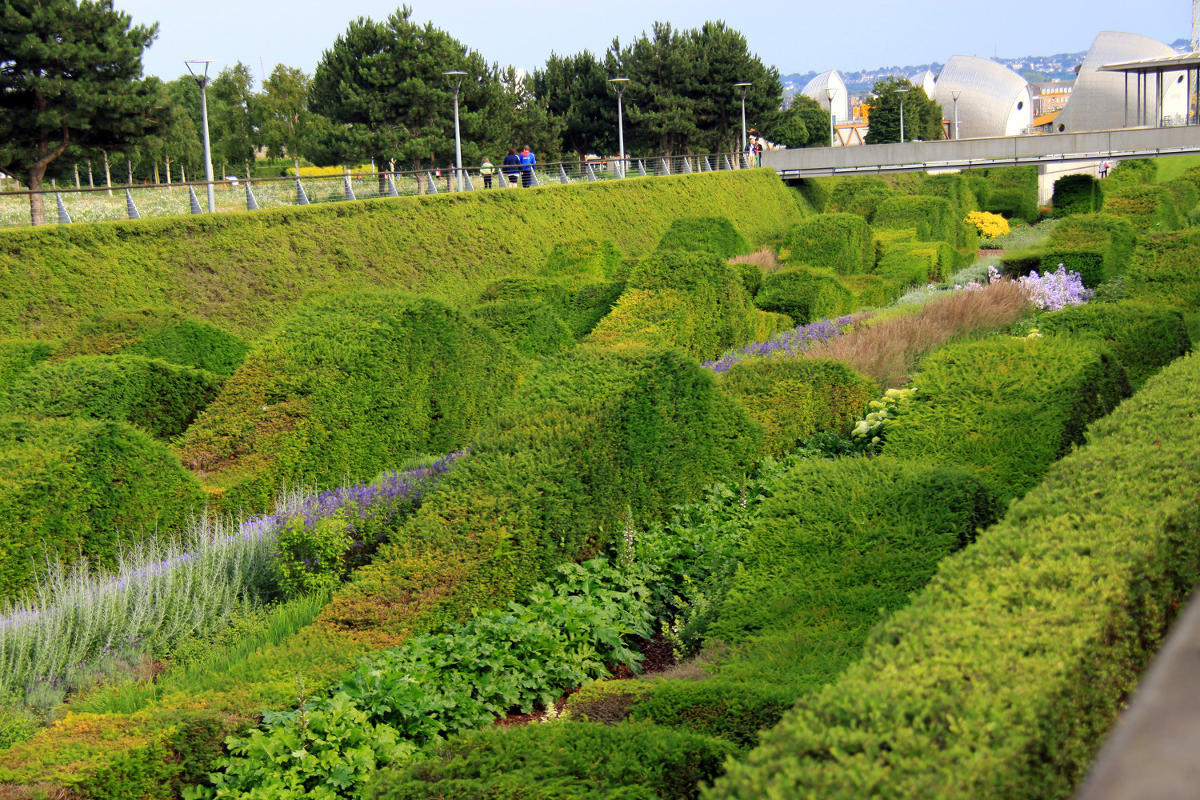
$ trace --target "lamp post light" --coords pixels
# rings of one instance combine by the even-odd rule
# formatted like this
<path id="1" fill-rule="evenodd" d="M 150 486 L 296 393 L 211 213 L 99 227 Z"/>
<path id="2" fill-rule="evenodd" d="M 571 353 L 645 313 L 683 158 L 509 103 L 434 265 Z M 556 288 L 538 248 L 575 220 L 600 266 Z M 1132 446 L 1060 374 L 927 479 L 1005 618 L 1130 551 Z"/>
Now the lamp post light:
<path id="1" fill-rule="evenodd" d="M 618 97 L 618 125 L 619 173 L 618 177 L 625 177 L 626 171 L 626 165 L 625 161 L 626 157 L 623 134 L 623 104 L 622 100 L 623 94 L 629 79 L 625 77 L 617 77 L 608 80 L 608 82 L 613 85 Z"/>
<path id="2" fill-rule="evenodd" d="M 906 94 L 910 91 L 910 89 L 899 85 L 895 90 L 900 96 L 900 143 L 904 143 L 904 102 Z"/>
<path id="3" fill-rule="evenodd" d="M 830 123 L 831 143 L 831 147 L 836 145 L 835 119 L 833 102 L 837 92 L 836 88 L 830 87 L 826 89 L 829 102 Z"/>
<path id="4" fill-rule="evenodd" d="M 462 192 L 464 183 L 463 179 L 461 145 L 459 119 L 459 94 L 462 82 L 467 73 L 460 70 L 452 70 L 441 73 L 454 82 L 454 123 L 456 154 L 455 171 L 456 191 Z"/>
<path id="5" fill-rule="evenodd" d="M 200 87 L 203 135 L 203 148 L 207 188 L 207 207 L 209 213 L 213 213 L 215 209 L 214 190 L 214 179 L 211 156 L 210 138 L 208 120 L 206 98 L 206 87 L 208 80 L 208 65 L 213 62 L 209 60 L 192 59 L 194 60 L 185 60 L 185 65 Z M 192 68 L 193 64 L 199 65 L 203 63 L 203 72 L 198 75 Z"/>
<path id="6" fill-rule="evenodd" d="M 747 130 L 745 106 L 745 101 L 748 89 L 753 84 L 748 82 L 740 82 L 733 85 L 741 90 L 741 107 L 742 145 L 741 149 L 744 157 L 747 150 L 748 141 L 747 136 Z"/>
<path id="7" fill-rule="evenodd" d="M 954 90 L 952 94 L 954 112 L 954 139 L 959 140 L 959 126 L 957 108 L 957 103 L 961 94 L 961 90 Z"/>

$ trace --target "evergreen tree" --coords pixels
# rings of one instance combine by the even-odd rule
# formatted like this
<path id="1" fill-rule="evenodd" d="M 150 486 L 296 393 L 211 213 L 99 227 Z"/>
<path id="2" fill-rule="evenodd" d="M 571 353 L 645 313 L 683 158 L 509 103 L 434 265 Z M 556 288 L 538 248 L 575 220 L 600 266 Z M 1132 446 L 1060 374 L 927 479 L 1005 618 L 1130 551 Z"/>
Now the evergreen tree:
<path id="1" fill-rule="evenodd" d="M 624 77 L 608 74 L 603 64 L 588 50 L 572 56 L 551 55 L 543 69 L 534 72 L 532 79 L 532 93 L 544 106 L 549 115 L 560 121 L 564 148 L 582 157 L 590 153 L 615 153 L 617 149 L 617 114 L 615 93 L 608 81 L 610 77 Z"/>
<path id="2" fill-rule="evenodd" d="M 224 68 L 212 82 L 208 90 L 213 160 L 227 165 L 230 170 L 242 169 L 249 178 L 250 164 L 255 160 L 255 148 L 260 143 L 256 118 L 258 114 L 258 96 L 253 92 L 254 79 L 249 67 L 239 61 L 234 66 Z"/>
<path id="3" fill-rule="evenodd" d="M 302 143 L 314 123 L 312 113 L 308 108 L 307 97 L 311 81 L 308 75 L 298 68 L 277 64 L 263 85 L 263 92 L 258 99 L 260 134 L 271 158 L 289 157 L 298 161 Z"/>
<path id="4" fill-rule="evenodd" d="M 829 146 L 831 142 L 829 113 L 814 99 L 805 95 L 798 94 L 793 97 L 790 108 L 775 115 L 764 131 L 769 140 L 789 148 L 797 148 L 819 146 Z"/>
<path id="5" fill-rule="evenodd" d="M 876 82 L 873 87 L 869 118 L 869 129 L 864 141 L 868 144 L 900 142 L 900 119 L 901 93 L 898 88 L 905 88 L 903 103 L 904 119 L 904 141 L 944 139 L 942 123 L 943 115 L 941 106 L 930 99 L 922 88 L 913 86 L 906 78 L 889 77 Z"/>
<path id="6" fill-rule="evenodd" d="M 44 201 L 40 191 L 49 166 L 74 147 L 94 151 L 118 149 L 138 140 L 154 127 L 155 88 L 141 79 L 141 54 L 156 36 L 157 26 L 132 26 L 130 15 L 114 10 L 112 0 L 4 0 L 0 16 L 0 170 L 23 179 L 30 190 L 30 216 L 34 225 L 45 223 Z"/>

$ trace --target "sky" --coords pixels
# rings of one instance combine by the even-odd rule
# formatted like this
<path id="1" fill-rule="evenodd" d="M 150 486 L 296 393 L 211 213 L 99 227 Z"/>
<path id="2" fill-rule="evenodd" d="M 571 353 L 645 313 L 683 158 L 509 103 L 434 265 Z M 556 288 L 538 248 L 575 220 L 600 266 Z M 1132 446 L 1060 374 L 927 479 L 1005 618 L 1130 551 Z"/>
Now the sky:
<path id="1" fill-rule="evenodd" d="M 660 20 L 679 28 L 696 28 L 708 19 L 720 19 L 746 36 L 751 51 L 783 75 L 837 69 L 844 71 L 945 61 L 954 54 L 1011 57 L 1085 51 L 1099 30 L 1113 30 L 1139 33 L 1167 43 L 1191 36 L 1191 3 L 1184 0 L 1010 0 L 1004 2 L 859 0 L 838 3 L 810 0 L 737 2 L 705 0 L 617 0 L 591 4 L 538 0 L 507 4 L 474 0 L 409 0 L 415 22 L 432 22 L 490 61 L 531 71 L 541 67 L 553 51 L 564 56 L 587 49 L 600 56 L 616 37 L 628 43 Z M 212 74 L 240 60 L 251 67 L 258 81 L 280 62 L 312 74 L 322 55 L 357 16 L 381 21 L 399 8 L 399 2 L 382 0 L 114 0 L 115 7 L 130 14 L 135 24 L 159 23 L 158 37 L 143 57 L 145 72 L 168 80 L 186 73 L 183 59 L 213 59 Z"/>

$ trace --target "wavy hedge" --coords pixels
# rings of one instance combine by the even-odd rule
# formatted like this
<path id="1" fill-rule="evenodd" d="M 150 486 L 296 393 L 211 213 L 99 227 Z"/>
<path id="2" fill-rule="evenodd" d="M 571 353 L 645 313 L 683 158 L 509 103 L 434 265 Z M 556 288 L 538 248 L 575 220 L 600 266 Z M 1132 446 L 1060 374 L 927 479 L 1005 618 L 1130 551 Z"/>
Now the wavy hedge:
<path id="1" fill-rule="evenodd" d="M 837 798 L 1067 798 L 1081 781 L 1140 672 L 1158 648 L 1170 620 L 1200 578 L 1200 465 L 1193 455 L 1200 446 L 1200 417 L 1194 413 L 1194 388 L 1200 379 L 1200 354 L 1174 362 L 1107 418 L 1092 425 L 1087 444 L 1052 467 L 1044 481 L 968 549 L 944 562 L 928 588 L 872 636 L 866 655 L 833 685 L 799 704 L 743 763 L 727 762 L 727 772 L 705 798 L 816 797 Z"/>
<path id="2" fill-rule="evenodd" d="M 921 241 L 941 240 L 952 244 L 956 242 L 962 223 L 955 215 L 953 207 L 949 200 L 942 197 L 920 196 L 896 196 L 881 202 L 872 219 L 872 224 L 878 229 L 908 229 L 916 231 L 916 238 Z"/>
<path id="3" fill-rule="evenodd" d="M 202 369 L 221 376 L 232 375 L 244 358 L 249 347 L 244 341 L 210 323 L 189 317 L 177 310 L 166 308 L 143 308 L 130 310 L 119 310 L 104 314 L 80 324 L 64 344 L 56 358 L 67 358 L 77 355 L 115 354 L 121 353 L 159 359 L 170 363 Z"/>
<path id="4" fill-rule="evenodd" d="M 606 281 L 615 279 L 622 268 L 623 256 L 612 241 L 588 239 L 555 244 L 538 274 L 551 277 L 568 278 L 580 278 L 593 281 Z"/>
<path id="5" fill-rule="evenodd" d="M 626 285 L 623 280 L 588 280 L 586 276 L 526 277 L 511 276 L 489 283 L 479 296 L 479 303 L 504 302 L 539 301 L 549 306 L 567 327 L 576 339 L 581 339 L 591 332 L 602 318 L 610 312 Z"/>
<path id="6" fill-rule="evenodd" d="M 1042 272 L 1053 272 L 1059 263 L 1064 264 L 1068 270 L 1078 272 L 1086 287 L 1095 287 L 1112 277 L 1125 271 L 1133 251 L 1136 239 L 1134 227 L 1128 219 L 1108 213 L 1076 214 L 1064 218 L 1054 227 L 1042 248 L 1041 267 Z"/>
<path id="7" fill-rule="evenodd" d="M 61 347 L 60 343 L 47 341 L 14 339 L 0 339 L 0 405 L 2 405 L 13 383 L 22 375 L 35 365 L 50 358 Z"/>
<path id="8" fill-rule="evenodd" d="M 803 324 L 820 319 L 836 317 L 854 311 L 856 296 L 834 276 L 797 268 L 791 268 L 772 273 L 765 277 L 761 288 L 755 298 L 755 304 L 765 311 L 787 315 L 797 324 Z"/>
<path id="9" fill-rule="evenodd" d="M 46 551 L 58 551 L 67 563 L 82 555 L 95 565 L 113 565 L 119 538 L 126 541 L 160 532 L 164 534 L 178 528 L 204 505 L 199 485 L 167 447 L 125 423 L 79 419 L 35 419 L 7 416 L 0 418 L 0 519 L 5 520 L 5 535 L 0 538 L 0 596 L 12 596 L 31 586 Z"/>
<path id="10" fill-rule="evenodd" d="M 812 216 L 792 228 L 784 242 L 789 251 L 787 263 L 807 265 L 831 270 L 842 275 L 870 272 L 874 265 L 875 249 L 870 227 L 862 217 L 851 213 L 830 213 Z"/>
<path id="11" fill-rule="evenodd" d="M 575 347 L 576 341 L 571 331 L 556 311 L 543 301 L 534 299 L 497 301 L 482 304 L 471 310 L 471 316 L 485 325 L 495 333 L 500 341 L 504 342 L 523 355 L 537 357 L 554 355 Z"/>
<path id="12" fill-rule="evenodd" d="M 588 236 L 612 240 L 621 252 L 635 257 L 653 250 L 671 223 L 681 216 L 723 215 L 751 244 L 780 236 L 800 217 L 800 211 L 779 178 L 769 168 L 543 187 L 523 192 L 483 192 L 395 198 L 218 214 L 0 231 L 0 284 L 7 288 L 0 302 L 0 335 L 45 338 L 68 335 L 80 321 L 115 309 L 141 305 L 169 306 L 246 337 L 257 336 L 288 316 L 308 290 L 343 291 L 367 288 L 404 288 L 455 303 L 472 303 L 483 285 L 503 275 L 537 273 L 557 244 Z"/>
<path id="13" fill-rule="evenodd" d="M 1141 235 L 1169 232 L 1181 228 L 1179 213 L 1174 196 L 1167 187 L 1159 185 L 1146 185 L 1134 183 L 1128 183 L 1109 188 L 1106 194 L 1104 209 L 1107 213 L 1126 218 Z"/>
<path id="14" fill-rule="evenodd" d="M 1010 219 L 1019 219 L 1032 224 L 1038 220 L 1038 170 L 1036 166 L 1020 166 L 1014 167 L 988 168 L 982 172 L 987 181 L 986 202 L 981 199 L 981 210 L 1002 215 Z"/>
<path id="15" fill-rule="evenodd" d="M 182 459 L 222 494 L 225 508 L 265 509 L 284 485 L 332 485 L 343 481 L 367 479 L 413 455 L 447 452 L 469 444 L 481 425 L 514 389 L 518 367 L 516 356 L 489 329 L 434 300 L 413 298 L 396 292 L 367 292 L 316 299 L 287 320 L 276 333 L 261 341 L 180 441 Z"/>
<path id="16" fill-rule="evenodd" d="M 1132 257 L 1126 277 L 1128 288 L 1135 296 L 1144 297 L 1194 313 L 1200 306 L 1200 278 L 1195 267 L 1200 261 L 1200 229 L 1193 228 L 1175 233 L 1147 236 L 1140 239 Z"/>
<path id="17" fill-rule="evenodd" d="M 41 362 L 16 379 L 9 390 L 7 400 L 0 407 L 15 414 L 54 417 L 77 417 L 125 421 L 159 438 L 167 439 L 182 433 L 195 418 L 217 395 L 222 383 L 222 378 L 206 371 L 131 355 L 93 355 Z"/>
<path id="18" fill-rule="evenodd" d="M 793 358 L 768 358 L 741 361 L 720 376 L 721 389 L 738 400 L 753 419 L 763 426 L 765 446 L 770 453 L 782 454 L 794 449 L 802 442 L 818 432 L 833 431 L 846 438 L 869 402 L 878 393 L 875 384 L 841 362 L 819 359 Z"/>
<path id="19" fill-rule="evenodd" d="M 627 523 L 660 515 L 671 505 L 694 498 L 715 479 L 740 475 L 759 454 L 762 433 L 737 405 L 718 391 L 712 375 L 675 351 L 615 353 L 583 347 L 546 365 L 475 440 L 473 453 L 429 493 L 422 508 L 336 596 L 322 617 L 324 624 L 377 643 L 390 643 L 514 598 L 556 564 L 591 556 L 623 532 Z"/>
<path id="20" fill-rule="evenodd" d="M 1053 218 L 1062 218 L 1074 214 L 1088 214 L 1100 212 L 1104 204 L 1104 191 L 1101 182 L 1090 174 L 1074 174 L 1065 176 L 1055 181 L 1051 201 Z"/>
<path id="21" fill-rule="evenodd" d="M 674 252 L 701 252 L 713 254 L 725 259 L 748 253 L 751 246 L 727 217 L 709 216 L 711 217 L 685 217 L 674 220 L 663 235 L 656 249 L 659 253 Z"/>
<path id="22" fill-rule="evenodd" d="M 1083 440 L 1084 429 L 1092 421 L 1109 413 L 1130 390 L 1124 370 L 1106 349 L 1091 342 L 1064 337 L 1024 338 L 998 336 L 949 345 L 926 359 L 913 384 L 918 393 L 888 428 L 884 452 L 902 458 L 923 458 L 956 465 L 975 465 L 1003 502 L 1019 497 L 1039 482 L 1049 466 Z"/>
<path id="23" fill-rule="evenodd" d="M 829 212 L 853 213 L 867 220 L 871 220 L 879 204 L 888 198 L 896 195 L 896 191 L 880 178 L 872 176 L 854 176 L 834 179 L 825 210 Z"/>

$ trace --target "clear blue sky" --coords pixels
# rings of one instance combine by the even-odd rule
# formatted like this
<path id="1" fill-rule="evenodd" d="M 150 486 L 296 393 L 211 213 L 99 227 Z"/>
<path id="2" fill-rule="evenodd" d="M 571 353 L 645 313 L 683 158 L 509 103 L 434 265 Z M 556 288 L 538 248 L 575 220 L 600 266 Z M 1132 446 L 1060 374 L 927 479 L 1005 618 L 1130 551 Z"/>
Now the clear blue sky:
<path id="1" fill-rule="evenodd" d="M 1000 2 L 894 2 L 879 0 L 833 3 L 814 0 L 723 2 L 708 0 L 617 0 L 586 5 L 552 0 L 527 0 L 505 4 L 476 0 L 410 0 L 416 22 L 430 21 L 491 61 L 532 71 L 542 66 L 551 52 L 570 54 L 586 49 L 601 55 L 615 36 L 627 43 L 660 19 L 680 28 L 696 27 L 707 19 L 721 19 L 747 36 L 751 51 L 784 74 L 835 69 L 850 70 L 945 61 L 953 54 L 1011 57 L 1086 50 L 1099 30 L 1116 30 L 1143 34 L 1167 43 L 1191 36 L 1191 3 L 1184 0 L 1007 0 Z M 362 16 L 382 20 L 400 4 L 383 0 L 287 0 L 115 0 L 115 6 L 131 15 L 136 23 L 159 22 L 159 37 L 143 58 L 146 73 L 170 79 L 184 72 L 183 58 L 213 58 L 214 72 L 239 60 L 251 66 L 257 78 L 280 62 L 312 72 L 325 51 L 354 17 Z"/>

